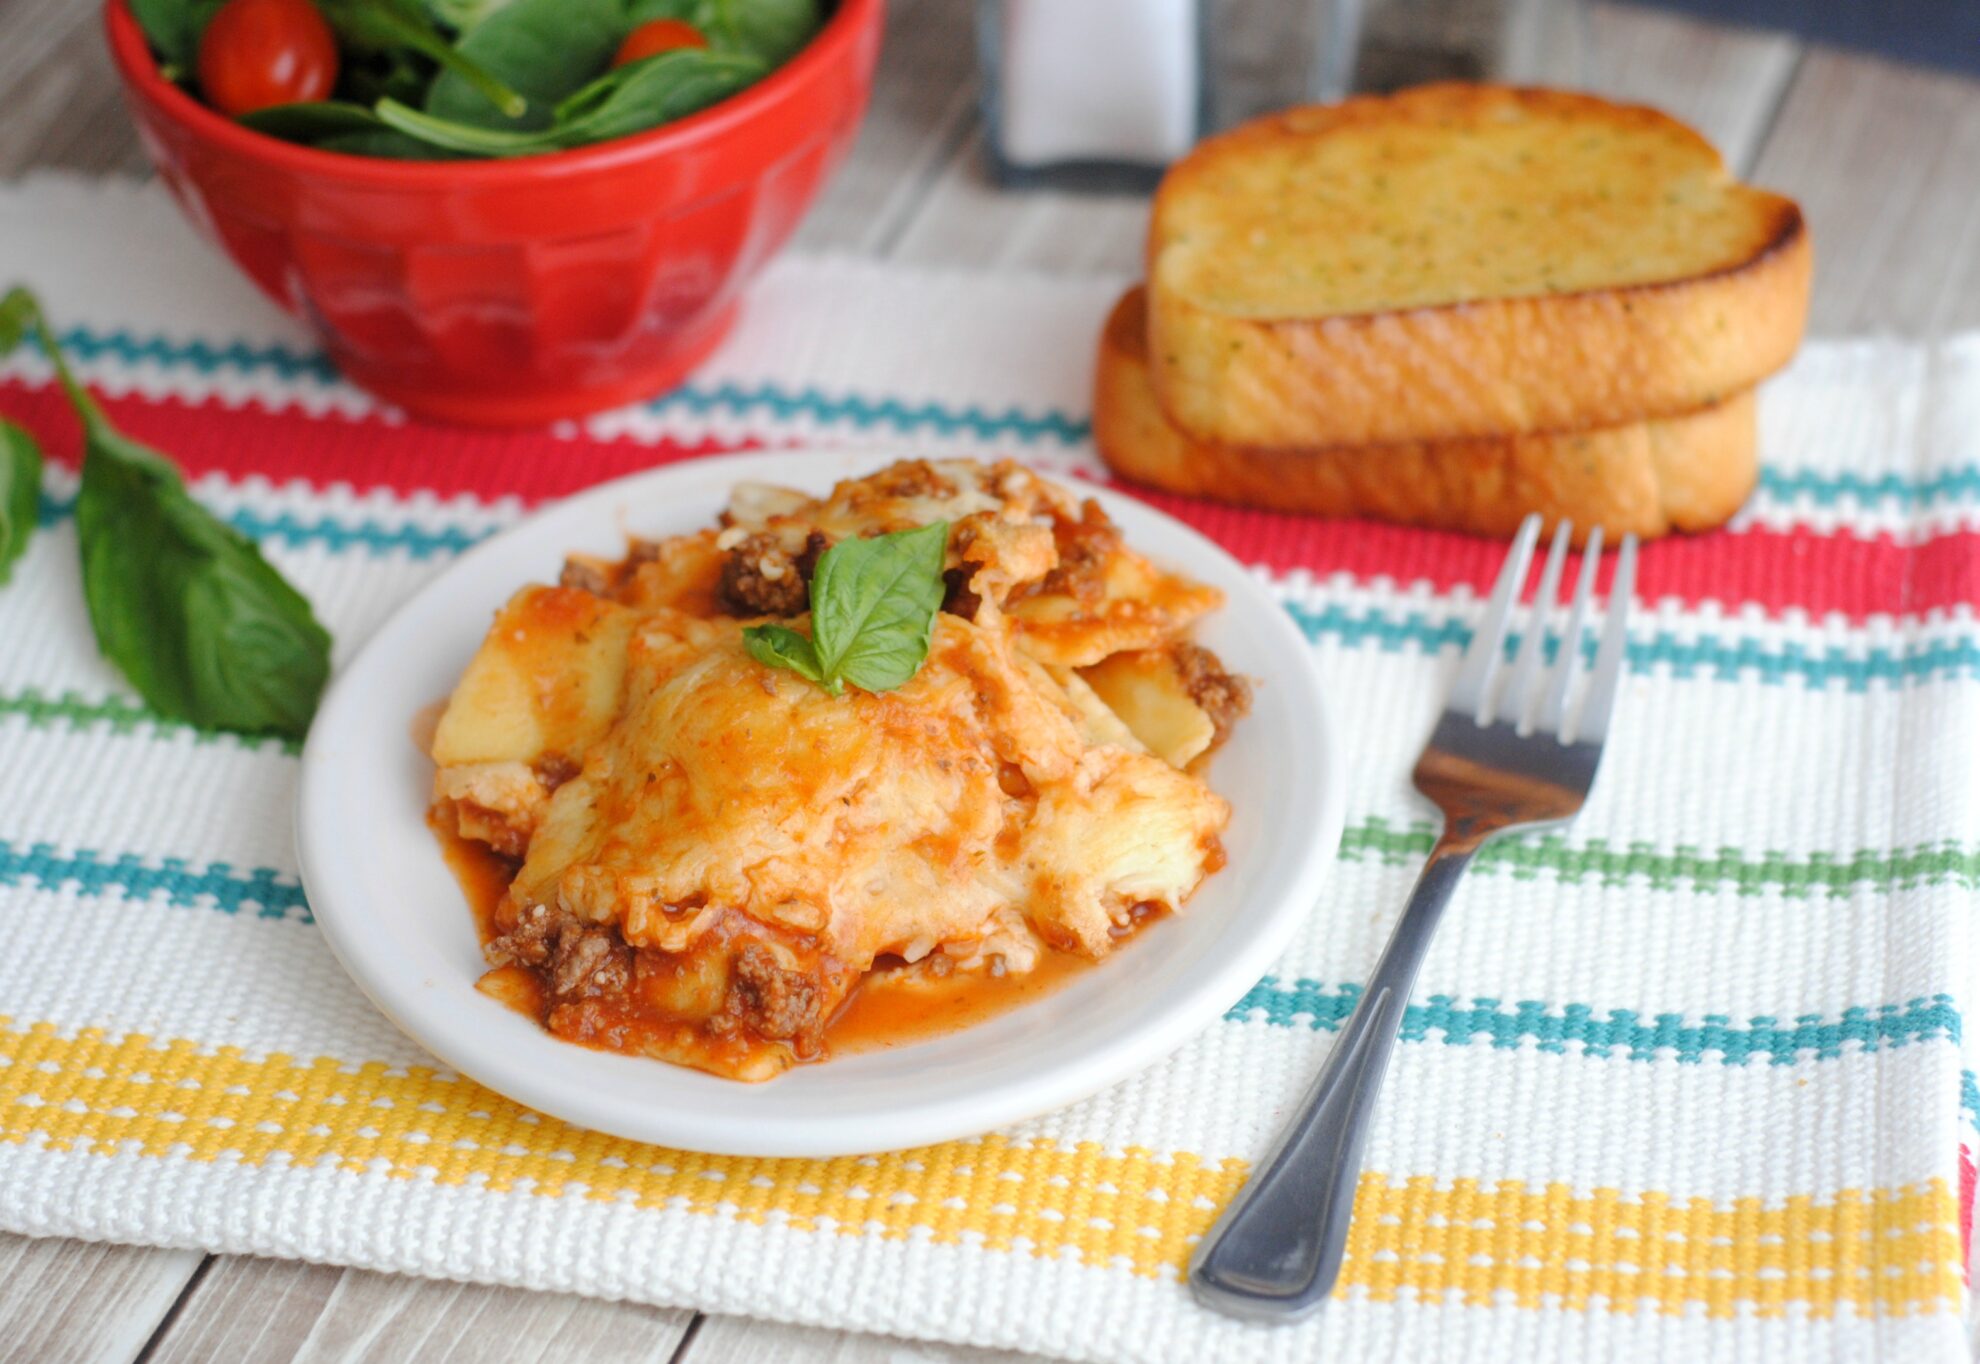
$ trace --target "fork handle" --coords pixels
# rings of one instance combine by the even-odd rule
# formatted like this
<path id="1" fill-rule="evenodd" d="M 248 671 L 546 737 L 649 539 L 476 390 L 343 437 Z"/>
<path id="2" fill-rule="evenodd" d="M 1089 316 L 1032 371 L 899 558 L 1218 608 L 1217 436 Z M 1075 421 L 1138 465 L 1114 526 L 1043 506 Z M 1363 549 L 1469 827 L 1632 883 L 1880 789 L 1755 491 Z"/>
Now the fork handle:
<path id="1" fill-rule="evenodd" d="M 1293 1320 L 1313 1310 L 1330 1292 L 1341 1267 L 1369 1122 L 1414 981 L 1440 917 L 1478 846 L 1475 839 L 1455 840 L 1448 832 L 1434 848 L 1363 995 L 1324 1066 L 1286 1131 L 1200 1244 L 1191 1261 L 1189 1277 L 1197 1301 L 1218 1311 L 1260 1322 Z"/>

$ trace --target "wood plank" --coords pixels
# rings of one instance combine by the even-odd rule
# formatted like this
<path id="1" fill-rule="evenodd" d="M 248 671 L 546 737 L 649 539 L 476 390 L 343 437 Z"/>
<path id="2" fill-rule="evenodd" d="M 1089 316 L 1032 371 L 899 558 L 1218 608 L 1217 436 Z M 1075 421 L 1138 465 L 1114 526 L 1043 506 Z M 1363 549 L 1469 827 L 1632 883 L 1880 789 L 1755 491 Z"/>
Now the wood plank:
<path id="1" fill-rule="evenodd" d="M 147 1364 L 206 1360 L 389 1361 L 416 1359 L 428 1364 L 570 1359 L 602 1364 L 668 1364 L 692 1322 L 692 1313 L 557 1294 L 411 1278 L 284 1261 L 222 1256 L 201 1279 L 158 1340 Z"/>
<path id="2" fill-rule="evenodd" d="M 1583 85 L 1607 97 L 1653 105 L 1694 126 L 1718 147 L 1730 165 L 1743 172 L 1750 167 L 1797 66 L 1801 46 L 1788 34 L 1707 23 L 1673 13 L 1626 4 L 1600 3 L 1588 6 Z"/>
<path id="3" fill-rule="evenodd" d="M 33 169 L 58 168 L 98 173 L 141 173 L 148 166 L 125 111 L 101 30 L 100 6 L 69 0 L 7 0 L 0 8 L 0 91 L 5 91 L 5 118 L 0 120 L 0 176 L 14 176 Z"/>
<path id="4" fill-rule="evenodd" d="M 897 1338 L 799 1327 L 727 1316 L 702 1317 L 690 1341 L 674 1364 L 1045 1364 L 1044 1357 L 904 1340 Z"/>
<path id="5" fill-rule="evenodd" d="M 1882 330 L 1928 339 L 1980 324 L 1980 81 L 1819 48 L 1803 61 L 1753 169 L 1752 179 L 1798 197 L 1813 229 L 1817 261 L 1811 331 L 1830 334 Z"/>
<path id="6" fill-rule="evenodd" d="M 118 1364 L 135 1359 L 205 1257 L 199 1252 L 101 1244 L 0 1234 L 0 1343 L 0 1351 L 6 1358 L 64 1364 L 101 1361 Z"/>
<path id="7" fill-rule="evenodd" d="M 983 168 L 981 136 L 973 130 L 937 173 L 928 194 L 886 254 L 890 258 L 913 264 L 1037 270 L 1068 274 L 1137 274 L 1141 268 L 1148 204 L 1146 195 L 1061 192 L 1056 190 L 1002 191 L 992 184 Z"/>
<path id="8" fill-rule="evenodd" d="M 929 182 L 973 118 L 973 50 L 969 41 L 968 12 L 947 0 L 892 0 L 870 106 L 854 150 L 813 207 L 795 239 L 799 247 L 877 254 L 900 230 L 929 190 Z"/>

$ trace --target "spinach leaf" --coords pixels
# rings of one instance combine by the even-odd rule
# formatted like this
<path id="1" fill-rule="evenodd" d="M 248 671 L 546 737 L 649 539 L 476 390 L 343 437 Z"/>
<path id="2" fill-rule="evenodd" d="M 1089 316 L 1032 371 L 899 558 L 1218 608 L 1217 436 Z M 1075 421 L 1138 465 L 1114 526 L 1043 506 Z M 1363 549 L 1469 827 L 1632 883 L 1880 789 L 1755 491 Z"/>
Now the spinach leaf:
<path id="1" fill-rule="evenodd" d="M 354 133 L 377 131 L 384 127 L 374 112 L 363 105 L 332 100 L 265 107 L 239 116 L 238 122 L 253 130 L 288 141 L 306 144 L 319 144 L 326 139 Z"/>
<path id="2" fill-rule="evenodd" d="M 9 580 L 15 562 L 22 556 L 37 525 L 39 509 L 39 496 L 43 459 L 39 445 L 28 431 L 12 422 L 0 417 L 0 586 Z"/>
<path id="3" fill-rule="evenodd" d="M 430 144 L 388 127 L 381 127 L 375 130 L 351 132 L 327 138 L 314 144 L 319 150 L 386 159 L 420 161 L 445 161 L 462 159 L 461 154 Z"/>
<path id="4" fill-rule="evenodd" d="M 943 567 L 949 528 L 945 521 L 872 538 L 848 538 L 831 547 L 819 560 L 810 585 L 811 635 L 809 639 L 781 625 L 755 625 L 744 629 L 745 646 L 760 662 L 798 672 L 837 696 L 844 681 L 871 692 L 889 691 L 910 681 L 925 660 L 944 593 Z"/>
<path id="5" fill-rule="evenodd" d="M 455 71 L 442 71 L 428 92 L 422 111 L 434 119 L 506 131 L 543 131 L 551 126 L 555 106 L 604 70 L 629 29 L 620 0 L 512 0 L 465 33 L 457 47 L 460 55 L 521 93 L 529 103 L 521 112 L 490 101 L 484 92 Z"/>
<path id="6" fill-rule="evenodd" d="M 759 80 L 767 68 L 757 59 L 686 48 L 662 54 L 611 72 L 575 93 L 555 110 L 556 120 L 549 128 L 532 131 L 508 131 L 438 118 L 388 100 L 379 102 L 376 113 L 392 128 L 431 145 L 465 153 L 492 156 L 519 156 L 584 145 L 653 128 L 700 110 Z"/>
<path id="7" fill-rule="evenodd" d="M 224 0 L 130 0 L 131 11 L 159 59 L 162 74 L 169 80 L 183 80 L 190 76 L 196 64 L 198 43 L 207 25 Z"/>
<path id="8" fill-rule="evenodd" d="M 491 14 L 504 7 L 513 0 L 426 0 L 426 7 L 436 21 L 460 34 L 470 31 Z"/>
<path id="9" fill-rule="evenodd" d="M 555 110 L 559 128 L 579 134 L 583 142 L 593 142 L 653 128 L 699 111 L 763 78 L 769 67 L 757 58 L 702 49 L 676 49 L 612 71 L 570 96 Z"/>
<path id="10" fill-rule="evenodd" d="M 781 65 L 806 45 L 822 25 L 822 14 L 817 0 L 703 0 L 703 7 L 717 10 L 708 30 L 719 37 L 720 45 L 758 57 L 772 66 Z"/>
<path id="11" fill-rule="evenodd" d="M 530 109 L 525 97 L 480 63 L 472 54 L 461 51 L 443 36 L 416 0 L 313 0 L 345 49 L 363 53 L 391 53 L 403 49 L 423 55 L 442 67 L 438 81 L 452 79 L 472 91 L 483 107 L 508 117 L 520 117 Z"/>
<path id="12" fill-rule="evenodd" d="M 805 45 L 822 25 L 823 18 L 819 0 L 631 0 L 629 15 L 632 27 L 657 19 L 668 18 L 690 23 L 707 36 L 715 50 L 756 56 L 772 66 L 781 65 Z"/>
<path id="13" fill-rule="evenodd" d="M 271 567 L 251 541 L 210 514 L 192 498 L 169 458 L 119 433 L 71 372 L 36 301 L 18 287 L 0 299 L 0 355 L 34 327 L 85 427 L 85 452 L 76 513 L 85 600 L 99 647 L 154 709 L 201 727 L 299 737 L 305 732 L 328 676 L 330 639 L 304 598 Z"/>
<path id="14" fill-rule="evenodd" d="M 337 89 L 338 98 L 368 108 L 381 98 L 393 98 L 416 104 L 421 101 L 437 70 L 435 62 L 407 48 L 392 48 L 366 53 L 346 52 Z"/>
<path id="15" fill-rule="evenodd" d="M 241 116 L 239 121 L 250 128 L 285 140 L 329 151 L 391 159 L 418 160 L 452 159 L 454 154 L 390 128 L 371 108 L 339 101 L 273 106 Z"/>
<path id="16" fill-rule="evenodd" d="M 503 157 L 529 155 L 558 149 L 562 145 L 548 130 L 512 131 L 435 117 L 391 99 L 383 99 L 376 105 L 376 113 L 389 128 L 430 147 L 476 156 Z"/>

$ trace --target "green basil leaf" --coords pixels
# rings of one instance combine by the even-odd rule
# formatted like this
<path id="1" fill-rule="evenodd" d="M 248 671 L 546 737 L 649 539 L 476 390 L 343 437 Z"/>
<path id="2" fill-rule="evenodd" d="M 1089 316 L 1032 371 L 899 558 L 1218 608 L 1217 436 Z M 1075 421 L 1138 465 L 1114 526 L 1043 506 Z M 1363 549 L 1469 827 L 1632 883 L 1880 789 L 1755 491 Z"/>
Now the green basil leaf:
<path id="1" fill-rule="evenodd" d="M 20 344 L 38 316 L 38 305 L 34 297 L 23 288 L 16 286 L 0 297 L 0 357 L 4 357 Z"/>
<path id="2" fill-rule="evenodd" d="M 677 49 L 619 68 L 571 96 L 556 110 L 557 126 L 552 130 L 566 147 L 599 141 L 651 129 L 695 113 L 760 80 L 768 69 L 758 58 L 699 49 Z"/>
<path id="3" fill-rule="evenodd" d="M 330 640 L 305 599 L 269 565 L 253 543 L 195 503 L 168 459 L 100 424 L 89 429 L 76 511 L 84 593 L 98 646 L 154 709 L 200 727 L 300 738 L 305 733 L 328 677 Z"/>
<path id="4" fill-rule="evenodd" d="M 911 530 L 870 538 L 853 537 L 840 541 L 819 558 L 810 589 L 813 638 L 823 674 L 829 678 L 843 678 L 871 692 L 892 690 L 912 678 L 925 658 L 944 593 L 943 568 L 949 528 L 946 521 Z"/>
<path id="5" fill-rule="evenodd" d="M 190 75 L 195 68 L 199 41 L 207 25 L 224 0 L 130 0 L 130 10 L 160 61 L 161 71 L 169 80 L 180 80 Z"/>
<path id="6" fill-rule="evenodd" d="M 330 640 L 305 599 L 270 566 L 253 543 L 211 515 L 190 496 L 175 465 L 166 456 L 120 434 L 69 368 L 37 299 L 18 286 L 0 297 L 0 357 L 34 329 L 85 427 L 84 460 L 76 510 L 84 595 L 99 647 L 155 710 L 202 727 L 299 737 L 305 732 L 328 676 Z"/>
<path id="7" fill-rule="evenodd" d="M 750 655 L 767 666 L 782 668 L 792 671 L 819 685 L 833 695 L 840 695 L 841 687 L 836 679 L 828 678 L 822 670 L 813 641 L 804 635 L 788 627 L 774 623 L 746 627 L 743 632 L 745 646 Z"/>
<path id="8" fill-rule="evenodd" d="M 0 417 L 0 585 L 9 581 L 15 563 L 23 554 L 38 522 L 39 498 L 43 459 L 39 445 L 28 431 L 12 422 Z"/>
<path id="9" fill-rule="evenodd" d="M 507 131 L 543 131 L 551 126 L 554 107 L 604 71 L 629 30 L 621 0 L 512 0 L 465 33 L 457 45 L 460 54 L 525 96 L 529 107 L 518 116 L 506 113 L 458 73 L 444 70 L 430 88 L 422 112 L 438 120 Z"/>
<path id="10" fill-rule="evenodd" d="M 250 129 L 287 141 L 315 145 L 328 138 L 349 134 L 381 130 L 384 126 L 372 110 L 362 105 L 333 100 L 271 106 L 240 115 L 237 121 Z"/>

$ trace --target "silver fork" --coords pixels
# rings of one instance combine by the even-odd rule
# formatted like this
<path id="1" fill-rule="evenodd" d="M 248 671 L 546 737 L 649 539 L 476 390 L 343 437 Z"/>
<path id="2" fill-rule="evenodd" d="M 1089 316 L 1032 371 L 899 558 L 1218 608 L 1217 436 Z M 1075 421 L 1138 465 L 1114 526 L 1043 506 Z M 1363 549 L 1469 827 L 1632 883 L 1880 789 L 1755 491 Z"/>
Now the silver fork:
<path id="1" fill-rule="evenodd" d="M 1499 834 L 1565 823 L 1581 809 L 1596 775 L 1621 675 L 1636 548 L 1634 537 L 1623 538 L 1593 671 L 1578 714 L 1570 725 L 1570 698 L 1599 563 L 1601 530 L 1591 531 L 1556 663 L 1543 678 L 1542 644 L 1547 614 L 1558 593 L 1571 527 L 1563 521 L 1556 530 L 1522 642 L 1502 691 L 1496 687 L 1510 620 L 1523 589 L 1542 522 L 1536 514 L 1522 523 L 1441 716 L 1414 771 L 1414 784 L 1444 815 L 1444 827 L 1365 992 L 1291 1126 L 1199 1245 L 1189 1266 L 1190 1283 L 1199 1303 L 1234 1316 L 1264 1322 L 1293 1320 L 1313 1310 L 1330 1292 L 1341 1266 L 1369 1122 L 1416 974 L 1459 879 L 1483 845 Z"/>

